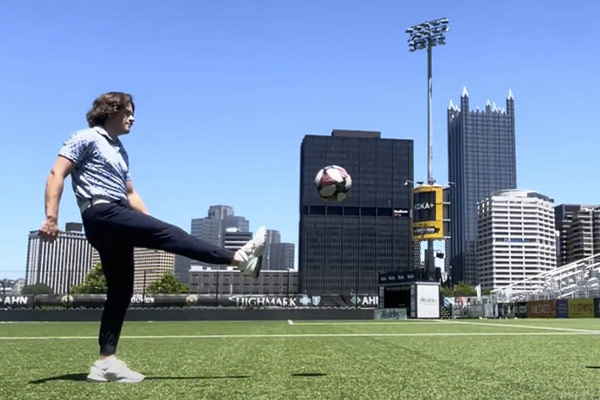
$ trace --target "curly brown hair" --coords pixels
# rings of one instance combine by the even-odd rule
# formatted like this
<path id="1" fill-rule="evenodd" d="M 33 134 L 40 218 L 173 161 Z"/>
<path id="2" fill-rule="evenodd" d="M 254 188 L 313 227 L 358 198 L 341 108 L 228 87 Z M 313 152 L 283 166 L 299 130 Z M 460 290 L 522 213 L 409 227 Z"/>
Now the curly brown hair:
<path id="1" fill-rule="evenodd" d="M 86 115 L 86 118 L 90 127 L 101 126 L 105 123 L 108 118 L 126 108 L 128 104 L 131 104 L 132 110 L 135 111 L 135 107 L 132 95 L 121 92 L 109 92 L 101 95 L 94 100 L 93 105 Z"/>

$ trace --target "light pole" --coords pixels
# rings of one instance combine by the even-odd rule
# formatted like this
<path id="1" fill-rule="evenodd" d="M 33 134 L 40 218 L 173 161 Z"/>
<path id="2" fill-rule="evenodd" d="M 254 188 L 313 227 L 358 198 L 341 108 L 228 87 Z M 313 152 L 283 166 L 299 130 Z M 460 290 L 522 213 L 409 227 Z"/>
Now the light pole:
<path id="1" fill-rule="evenodd" d="M 292 269 L 290 268 L 288 268 L 287 271 L 288 272 L 287 277 L 287 297 L 289 300 L 290 294 L 290 285 Z"/>
<path id="2" fill-rule="evenodd" d="M 427 178 L 428 185 L 432 185 L 436 182 L 433 177 L 433 161 L 432 138 L 432 58 L 432 47 L 439 45 L 445 45 L 445 40 L 444 33 L 449 30 L 447 17 L 427 22 L 407 28 L 405 33 L 409 34 L 408 44 L 411 52 L 423 49 L 427 49 L 427 75 L 428 79 L 427 96 L 427 145 L 428 149 L 427 166 L 428 173 Z M 435 271 L 435 264 L 433 244 L 433 240 L 428 240 L 428 244 L 425 257 L 425 268 L 428 274 Z"/>
<path id="3" fill-rule="evenodd" d="M 409 230 L 410 244 L 412 245 L 413 257 L 413 263 L 412 268 L 416 270 L 415 265 L 419 264 L 419 270 L 421 263 L 420 244 L 419 247 L 419 251 L 415 253 L 415 241 L 412 240 L 413 231 L 414 211 L 414 196 L 413 191 L 416 183 L 420 186 L 425 182 L 419 181 L 405 180 L 404 186 L 410 186 L 409 199 Z M 416 259 L 417 263 L 414 263 Z"/>

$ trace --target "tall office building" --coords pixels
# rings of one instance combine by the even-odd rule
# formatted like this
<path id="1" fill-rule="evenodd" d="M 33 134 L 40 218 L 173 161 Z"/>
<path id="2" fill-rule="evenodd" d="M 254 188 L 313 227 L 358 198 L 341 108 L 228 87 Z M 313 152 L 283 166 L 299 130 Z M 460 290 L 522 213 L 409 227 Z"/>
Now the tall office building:
<path id="1" fill-rule="evenodd" d="M 536 192 L 521 190 L 503 190 L 495 193 L 478 204 L 478 225 L 477 248 L 479 281 L 483 289 L 497 289 L 556 268 L 556 250 L 553 200 Z M 543 284 L 543 278 L 536 283 Z"/>
<path id="2" fill-rule="evenodd" d="M 191 224 L 191 235 L 218 246 L 223 247 L 225 243 L 225 233 L 228 228 L 235 228 L 241 232 L 249 232 L 249 222 L 246 218 L 239 216 L 235 216 L 233 207 L 222 205 L 214 205 L 209 207 L 208 216 L 204 218 L 192 219 Z M 191 267 L 198 266 L 216 268 L 220 266 L 207 263 L 201 263 L 191 259 Z"/>
<path id="3" fill-rule="evenodd" d="M 555 225 L 559 235 L 557 246 L 558 260 L 559 265 L 565 265 L 593 255 L 600 253 L 600 206 L 565 204 L 555 207 Z"/>
<path id="4" fill-rule="evenodd" d="M 450 186 L 451 231 L 450 258 L 452 280 L 455 284 L 462 281 L 477 283 L 477 258 L 476 249 L 477 227 L 477 204 L 499 190 L 516 188 L 515 118 L 514 111 L 514 97 L 510 90 L 506 102 L 506 109 L 501 109 L 488 101 L 483 112 L 477 108 L 474 112 L 469 110 L 469 96 L 465 87 L 461 97 L 460 109 L 451 101 L 448 110 L 448 170 Z"/>
<path id="5" fill-rule="evenodd" d="M 53 242 L 46 241 L 41 238 L 38 231 L 31 231 L 29 234 L 26 267 L 26 285 L 32 285 L 38 283 L 48 284 L 56 294 L 67 293 L 72 286 L 81 284 L 92 266 L 92 248 L 81 229 L 81 224 L 72 224 L 67 224 L 68 230 L 59 232 L 58 238 Z"/>
<path id="6" fill-rule="evenodd" d="M 181 283 L 190 284 L 190 276 L 191 262 L 192 260 L 184 256 L 179 255 L 175 255 L 175 259 L 174 274 L 178 279 Z"/>
<path id="7" fill-rule="evenodd" d="M 249 232 L 249 222 L 246 218 L 239 216 L 235 216 L 233 207 L 221 205 L 209 206 L 208 215 L 206 218 L 192 219 L 191 228 L 191 235 L 219 246 L 224 246 L 224 237 L 225 231 L 229 228 L 236 228 L 242 232 Z"/>
<path id="8" fill-rule="evenodd" d="M 410 205 L 410 185 L 405 185 L 405 181 L 413 179 L 413 140 L 382 139 L 380 132 L 333 130 L 331 136 L 305 135 L 301 146 L 299 254 L 300 291 L 312 294 L 325 294 L 330 293 L 349 294 L 353 292 L 364 294 L 376 294 L 378 272 L 413 270 L 413 245 L 411 241 L 409 213 Z M 352 177 L 353 186 L 347 199 L 341 203 L 327 203 L 320 198 L 314 184 L 314 177 L 321 168 L 331 164 L 343 166 Z"/>
<path id="9" fill-rule="evenodd" d="M 267 236 L 264 249 L 263 255 L 262 268 L 266 270 L 271 270 L 271 245 L 277 244 L 281 242 L 281 236 L 279 230 L 275 230 L 267 229 Z"/>
<path id="10" fill-rule="evenodd" d="M 268 270 L 286 270 L 294 268 L 295 250 L 295 245 L 292 243 L 283 243 L 278 243 L 270 245 L 270 258 L 269 263 L 267 267 Z"/>

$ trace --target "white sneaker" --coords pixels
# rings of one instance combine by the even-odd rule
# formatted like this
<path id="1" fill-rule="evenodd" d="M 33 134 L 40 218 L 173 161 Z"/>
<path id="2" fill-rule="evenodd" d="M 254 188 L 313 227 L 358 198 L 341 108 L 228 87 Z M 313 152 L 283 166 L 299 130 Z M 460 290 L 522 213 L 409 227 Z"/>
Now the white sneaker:
<path id="1" fill-rule="evenodd" d="M 238 267 L 244 275 L 251 276 L 256 279 L 259 276 L 262 265 L 262 255 L 263 253 L 267 235 L 265 227 L 260 227 L 256 232 L 253 238 L 244 245 L 244 246 L 235 252 L 234 259 L 240 262 Z"/>
<path id="2" fill-rule="evenodd" d="M 142 381 L 145 377 L 143 375 L 128 368 L 125 363 L 117 358 L 113 355 L 103 360 L 98 360 L 92 365 L 91 370 L 87 378 L 87 382 L 107 382 L 130 383 L 137 383 Z"/>

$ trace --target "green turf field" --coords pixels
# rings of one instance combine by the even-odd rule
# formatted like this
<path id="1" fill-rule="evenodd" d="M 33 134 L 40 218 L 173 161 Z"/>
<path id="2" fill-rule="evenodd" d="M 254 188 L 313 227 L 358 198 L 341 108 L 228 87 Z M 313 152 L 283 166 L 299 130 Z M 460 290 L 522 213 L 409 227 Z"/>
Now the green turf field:
<path id="1" fill-rule="evenodd" d="M 516 320 L 407 321 L 403 322 L 344 321 L 186 322 L 126 322 L 118 354 L 132 368 L 146 374 L 146 380 L 139 384 L 91 384 L 84 381 L 97 352 L 97 323 L 0 323 L 0 399 L 312 399 L 600 399 L 600 319 Z"/>

